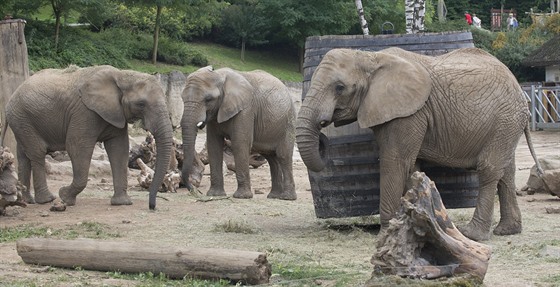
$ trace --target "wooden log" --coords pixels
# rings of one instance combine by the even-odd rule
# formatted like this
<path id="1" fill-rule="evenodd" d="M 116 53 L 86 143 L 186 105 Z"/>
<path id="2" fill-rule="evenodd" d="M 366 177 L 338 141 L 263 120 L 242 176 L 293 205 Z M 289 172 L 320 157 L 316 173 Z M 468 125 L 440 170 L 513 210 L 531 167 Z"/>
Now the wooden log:
<path id="1" fill-rule="evenodd" d="M 89 270 L 135 273 L 151 272 L 155 274 L 163 273 L 170 278 L 179 279 L 183 278 L 216 279 L 224 279 L 245 284 L 263 284 L 268 283 L 271 275 L 271 268 L 265 253 L 258 252 L 223 249 L 203 248 L 181 248 L 154 246 L 149 244 L 94 240 L 90 239 L 66 240 L 60 240 L 40 238 L 28 238 L 17 241 L 17 251 L 25 263 L 70 268 L 80 267 Z"/>
<path id="2" fill-rule="evenodd" d="M 380 236 L 377 247 L 377 251 L 372 260 L 376 271 L 381 273 L 398 275 L 404 277 L 432 279 L 458 275 L 464 275 L 482 283 L 486 273 L 491 254 L 491 247 L 471 240 L 464 236 L 454 225 L 448 215 L 435 185 L 424 173 L 416 172 L 412 176 L 412 187 L 401 199 L 401 206 L 395 218 L 390 221 L 390 225 Z"/>

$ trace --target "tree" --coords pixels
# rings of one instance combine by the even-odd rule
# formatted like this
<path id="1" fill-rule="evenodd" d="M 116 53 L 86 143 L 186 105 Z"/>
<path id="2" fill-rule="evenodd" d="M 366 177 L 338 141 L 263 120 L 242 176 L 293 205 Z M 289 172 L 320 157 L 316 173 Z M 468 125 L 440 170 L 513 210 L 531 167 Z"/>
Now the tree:
<path id="1" fill-rule="evenodd" d="M 305 41 L 308 36 L 335 34 L 346 34 L 354 24 L 357 27 L 354 14 L 355 4 L 349 1 L 333 0 L 310 0 L 306 1 L 292 0 L 260 0 L 257 5 L 262 9 L 264 17 L 267 19 L 271 29 L 271 37 L 273 37 L 275 42 L 289 43 L 290 45 L 298 48 L 300 61 L 300 71 L 303 64 L 303 52 Z"/>
<path id="2" fill-rule="evenodd" d="M 257 45 L 267 43 L 266 37 L 268 33 L 267 23 L 255 4 L 256 1 L 248 0 L 238 4 L 233 4 L 227 7 L 223 12 L 222 16 L 221 31 L 228 42 L 241 46 L 241 60 L 245 61 L 245 53 L 246 45 Z"/>
<path id="3" fill-rule="evenodd" d="M 193 1 L 179 0 L 121 0 L 128 5 L 139 6 L 155 9 L 155 22 L 153 28 L 153 37 L 152 60 L 152 64 L 157 64 L 157 56 L 160 30 L 162 18 L 162 14 L 166 8 L 171 9 L 186 9 L 186 6 Z"/>

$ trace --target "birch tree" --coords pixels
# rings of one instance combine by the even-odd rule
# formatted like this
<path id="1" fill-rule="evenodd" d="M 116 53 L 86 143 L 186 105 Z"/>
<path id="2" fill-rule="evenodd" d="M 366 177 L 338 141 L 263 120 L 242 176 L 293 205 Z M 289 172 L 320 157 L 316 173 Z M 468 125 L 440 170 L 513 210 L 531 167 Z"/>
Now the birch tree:
<path id="1" fill-rule="evenodd" d="M 355 2 L 359 18 L 360 24 L 361 27 L 364 35 L 369 35 L 369 31 L 368 24 L 365 18 L 363 6 L 361 0 L 355 0 Z"/>
<path id="2" fill-rule="evenodd" d="M 424 30 L 424 20 L 426 8 L 425 5 L 425 0 L 405 0 L 406 29 L 406 34 L 413 34 L 425 31 Z"/>

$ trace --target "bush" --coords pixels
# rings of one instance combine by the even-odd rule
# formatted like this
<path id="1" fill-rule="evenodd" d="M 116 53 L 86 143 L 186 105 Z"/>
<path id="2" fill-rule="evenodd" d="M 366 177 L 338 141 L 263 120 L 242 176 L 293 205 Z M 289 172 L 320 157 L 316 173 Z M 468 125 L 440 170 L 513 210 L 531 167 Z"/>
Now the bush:
<path id="1" fill-rule="evenodd" d="M 98 33 L 90 31 L 84 28 L 72 27 L 63 27 L 60 34 L 58 48 L 55 48 L 53 37 L 54 29 L 52 23 L 30 21 L 26 28 L 26 40 L 28 49 L 30 69 L 35 71 L 46 68 L 61 68 L 73 64 L 84 67 L 104 64 L 123 69 L 130 68 L 128 59 L 136 59 L 144 61 L 151 60 L 153 42 L 151 34 L 135 33 L 119 28 L 106 29 Z M 163 37 L 159 41 L 158 60 L 169 64 L 185 66 L 191 64 L 197 66 L 208 66 L 208 60 L 203 54 L 182 42 Z"/>
<path id="2" fill-rule="evenodd" d="M 197 66 L 203 66 L 207 65 L 208 61 L 205 56 L 195 49 L 189 47 L 184 43 L 172 40 L 168 38 L 164 37 L 159 39 L 158 56 L 157 55 L 158 60 L 169 64 L 180 65 L 182 66 L 190 64 Z"/>

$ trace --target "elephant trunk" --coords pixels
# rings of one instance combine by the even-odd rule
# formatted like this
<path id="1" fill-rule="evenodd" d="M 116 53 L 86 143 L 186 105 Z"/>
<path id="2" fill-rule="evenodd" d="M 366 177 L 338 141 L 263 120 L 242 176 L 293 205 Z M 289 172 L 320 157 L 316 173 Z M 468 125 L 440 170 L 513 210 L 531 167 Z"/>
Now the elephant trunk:
<path id="1" fill-rule="evenodd" d="M 172 125 L 168 115 L 167 109 L 155 114 L 165 115 L 160 117 L 148 130 L 153 134 L 156 145 L 156 154 L 157 156 L 155 166 L 155 173 L 151 184 L 149 188 L 149 209 L 151 210 L 155 209 L 157 193 L 161 186 L 162 186 L 163 180 L 168 170 L 173 146 L 173 134 Z"/>
<path id="2" fill-rule="evenodd" d="M 313 121 L 312 122 L 314 112 L 308 107 L 302 106 L 300 110 L 296 124 L 296 141 L 299 152 L 307 168 L 313 171 L 318 172 L 324 169 L 325 165 L 324 156 L 326 146 L 328 145 L 326 136 L 320 133 L 321 125 Z"/>
<path id="3" fill-rule="evenodd" d="M 182 131 L 183 149 L 184 158 L 182 168 L 181 180 L 183 185 L 187 187 L 190 191 L 193 188 L 189 180 L 190 176 L 193 171 L 193 164 L 196 152 L 195 147 L 197 132 L 198 132 L 197 125 L 195 118 L 197 108 L 186 106 L 183 115 L 181 122 Z"/>

